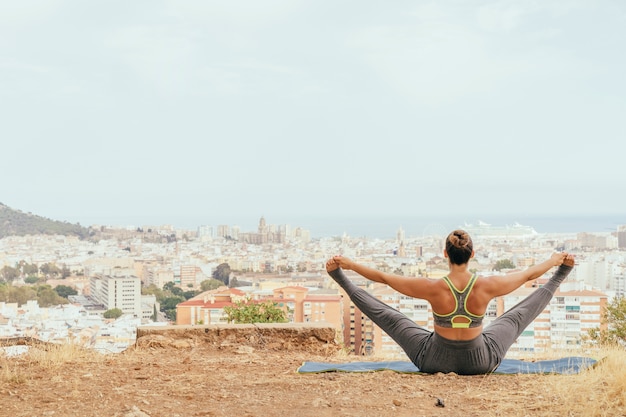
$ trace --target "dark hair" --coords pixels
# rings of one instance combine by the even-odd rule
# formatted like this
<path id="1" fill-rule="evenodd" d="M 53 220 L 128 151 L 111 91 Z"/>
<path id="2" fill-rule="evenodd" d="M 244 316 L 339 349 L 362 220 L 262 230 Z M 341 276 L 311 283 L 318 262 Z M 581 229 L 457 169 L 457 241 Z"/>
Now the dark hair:
<path id="1" fill-rule="evenodd" d="M 449 259 L 452 264 L 460 265 L 468 263 L 473 251 L 473 243 L 471 238 L 467 232 L 463 230 L 457 229 L 450 233 L 446 239 L 446 250 Z"/>

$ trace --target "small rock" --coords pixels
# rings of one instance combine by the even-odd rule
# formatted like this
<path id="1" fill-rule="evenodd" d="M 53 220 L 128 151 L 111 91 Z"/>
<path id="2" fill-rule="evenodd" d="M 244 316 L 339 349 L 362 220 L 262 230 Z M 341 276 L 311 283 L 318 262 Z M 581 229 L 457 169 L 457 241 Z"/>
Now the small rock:
<path id="1" fill-rule="evenodd" d="M 395 399 L 392 401 L 394 405 L 398 407 L 402 405 L 402 402 L 399 400 Z"/>
<path id="2" fill-rule="evenodd" d="M 142 411 L 136 406 L 132 406 L 130 410 L 125 413 L 123 417 L 150 417 L 150 416 Z"/>
<path id="3" fill-rule="evenodd" d="M 191 347 L 191 345 L 188 341 L 184 340 L 174 340 L 171 346 L 177 349 L 187 349 Z"/>
<path id="4" fill-rule="evenodd" d="M 436 405 L 438 407 L 445 407 L 445 404 L 443 400 L 439 398 L 437 398 L 435 406 Z"/>
<path id="5" fill-rule="evenodd" d="M 331 403 L 326 400 L 322 398 L 316 398 L 316 399 L 312 401 L 312 406 L 316 408 L 323 407 L 331 407 Z"/>
<path id="6" fill-rule="evenodd" d="M 254 352 L 254 348 L 249 346 L 239 346 L 235 352 L 239 354 L 250 354 Z"/>

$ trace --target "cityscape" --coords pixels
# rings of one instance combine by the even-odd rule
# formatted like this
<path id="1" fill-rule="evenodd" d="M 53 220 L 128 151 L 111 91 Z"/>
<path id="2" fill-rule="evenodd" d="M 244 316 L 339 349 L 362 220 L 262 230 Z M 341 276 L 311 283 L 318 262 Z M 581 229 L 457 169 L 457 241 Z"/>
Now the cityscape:
<path id="1" fill-rule="evenodd" d="M 50 342 L 74 340 L 105 353 L 121 352 L 135 342 L 137 326 L 164 325 L 201 325 L 225 323 L 224 307 L 243 301 L 271 301 L 284 310 L 290 323 L 321 322 L 331 324 L 337 331 L 337 341 L 354 354 L 403 358 L 404 354 L 394 342 L 356 308 L 324 271 L 325 260 L 334 255 L 342 254 L 374 268 L 407 276 L 444 277 L 448 266 L 442 255 L 445 235 L 407 236 L 402 228 L 397 229 L 393 239 L 357 238 L 348 235 L 311 238 L 311 231 L 295 226 L 272 224 L 261 216 L 256 230 L 246 231 L 231 225 L 201 226 L 194 230 L 177 229 L 168 225 L 133 227 L 97 226 L 101 233 L 98 241 L 82 240 L 76 237 L 55 235 L 8 236 L 0 240 L 0 266 L 55 264 L 67 272 L 65 277 L 40 277 L 41 281 L 53 287 L 61 285 L 73 288 L 76 293 L 68 296 L 69 303 L 42 307 L 34 300 L 18 303 L 0 302 L 0 337 L 31 337 Z M 460 225 L 473 235 L 476 257 L 471 260 L 470 269 L 482 275 L 500 273 L 493 270 L 499 261 L 509 260 L 512 268 L 522 269 L 544 260 L 558 249 L 576 254 L 577 265 L 547 308 L 521 336 L 508 352 L 510 357 L 554 349 L 582 350 L 588 330 L 602 326 L 602 311 L 607 302 L 626 291 L 626 226 L 620 226 L 614 231 L 567 233 L 537 233 L 531 225 L 494 225 L 479 223 Z M 350 277 L 380 299 L 400 310 L 419 324 L 432 329 L 432 311 L 428 302 L 404 296 L 381 284 L 374 284 L 354 274 Z M 506 296 L 493 300 L 487 311 L 486 324 L 531 292 L 533 287 L 524 287 Z M 168 309 L 159 301 L 159 291 L 176 289 L 176 294 L 188 294 Z M 230 285 L 206 286 L 225 265 Z M 12 281 L 11 286 L 27 286 L 27 275 L 23 271 Z M 104 316 L 113 309 L 121 309 L 121 316 L 114 318 Z M 540 285 L 547 276 L 538 279 L 534 285 Z"/>
<path id="2" fill-rule="evenodd" d="M 450 2 L 431 0 L 388 2 L 196 1 L 72 2 L 62 1 L 0 1 L 0 71 L 2 156 L 0 190 L 0 416 L 102 417 L 267 417 L 297 414 L 301 417 L 532 416 L 626 416 L 626 219 L 622 144 L 626 134 L 626 54 L 619 53 L 626 38 L 626 1 L 506 1 Z M 450 262 L 444 241 L 455 228 L 470 232 L 475 256 Z M 417 372 L 351 372 L 342 365 L 412 363 Z M 300 369 L 312 361 L 343 369 L 304 374 Z M 377 299 L 406 315 L 376 314 Z M 350 260 L 327 261 L 338 254 L 354 260 L 370 280 L 354 272 Z M 392 335 L 394 340 L 353 304 L 347 293 Z M 502 316 L 520 301 L 535 306 L 530 316 L 521 308 Z M 539 364 L 568 363 L 562 374 Z M 500 374 L 504 360 L 522 365 Z M 331 270 L 339 262 L 350 284 Z"/>

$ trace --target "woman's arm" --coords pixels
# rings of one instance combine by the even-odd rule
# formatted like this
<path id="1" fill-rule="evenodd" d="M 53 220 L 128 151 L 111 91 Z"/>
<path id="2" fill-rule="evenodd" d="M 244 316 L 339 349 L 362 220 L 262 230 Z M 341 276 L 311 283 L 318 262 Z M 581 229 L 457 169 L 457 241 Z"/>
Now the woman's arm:
<path id="1" fill-rule="evenodd" d="M 388 285 L 395 290 L 403 294 L 417 298 L 429 300 L 433 295 L 436 288 L 434 284 L 434 280 L 423 278 L 406 277 L 398 275 L 386 273 L 357 263 L 348 258 L 341 256 L 336 256 L 327 261 L 327 272 L 340 267 L 347 270 L 351 270 L 372 281 Z"/>
<path id="2" fill-rule="evenodd" d="M 486 277 L 481 285 L 491 298 L 508 294 L 521 286 L 526 282 L 539 278 L 553 267 L 563 264 L 566 259 L 573 264 L 573 256 L 563 252 L 561 253 L 555 253 L 547 260 L 539 264 L 534 265 L 523 271 L 514 272 L 504 275 Z"/>

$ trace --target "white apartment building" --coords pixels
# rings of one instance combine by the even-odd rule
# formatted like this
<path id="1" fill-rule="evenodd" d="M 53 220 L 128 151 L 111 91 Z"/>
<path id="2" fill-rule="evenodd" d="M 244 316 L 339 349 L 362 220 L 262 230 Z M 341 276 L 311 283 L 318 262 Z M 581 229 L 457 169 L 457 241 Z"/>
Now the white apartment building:
<path id="1" fill-rule="evenodd" d="M 155 295 L 141 295 L 141 304 L 142 312 L 141 319 L 143 323 L 152 321 L 152 318 L 156 315 L 158 319 L 158 313 L 160 309 L 160 305 L 157 301 Z"/>
<path id="2" fill-rule="evenodd" d="M 561 288 L 553 297 L 550 303 L 544 310 L 525 330 L 509 350 L 508 356 L 518 356 L 528 353 L 540 353 L 555 349 L 560 350 L 564 349 L 575 350 L 581 347 L 583 337 L 587 335 L 590 329 L 600 327 L 602 313 L 607 301 L 607 295 L 601 292 L 587 289 L 575 289 Z M 507 310 L 523 299 L 536 289 L 532 288 L 521 288 L 506 296 L 501 298 L 501 302 L 499 314 Z"/>
<path id="3" fill-rule="evenodd" d="M 200 240 L 204 242 L 209 242 L 213 239 L 214 233 L 214 228 L 211 226 L 203 225 L 198 227 L 197 231 L 197 235 Z"/>
<path id="4" fill-rule="evenodd" d="M 142 318 L 141 282 L 139 278 L 135 276 L 110 276 L 92 276 L 90 279 L 90 296 L 99 303 L 105 306 L 106 310 L 117 308 L 126 314 L 131 314 L 136 317 Z"/>
<path id="5" fill-rule="evenodd" d="M 613 292 L 614 296 L 621 297 L 619 296 L 623 297 L 626 296 L 626 273 L 623 272 L 618 275 L 614 276 L 614 288 Z"/>
<path id="6" fill-rule="evenodd" d="M 576 267 L 577 276 L 584 277 L 584 282 L 589 285 L 604 291 L 612 289 L 612 281 L 610 272 L 611 270 L 611 263 L 602 258 L 597 259 L 593 259 L 582 260 L 577 263 Z"/>

